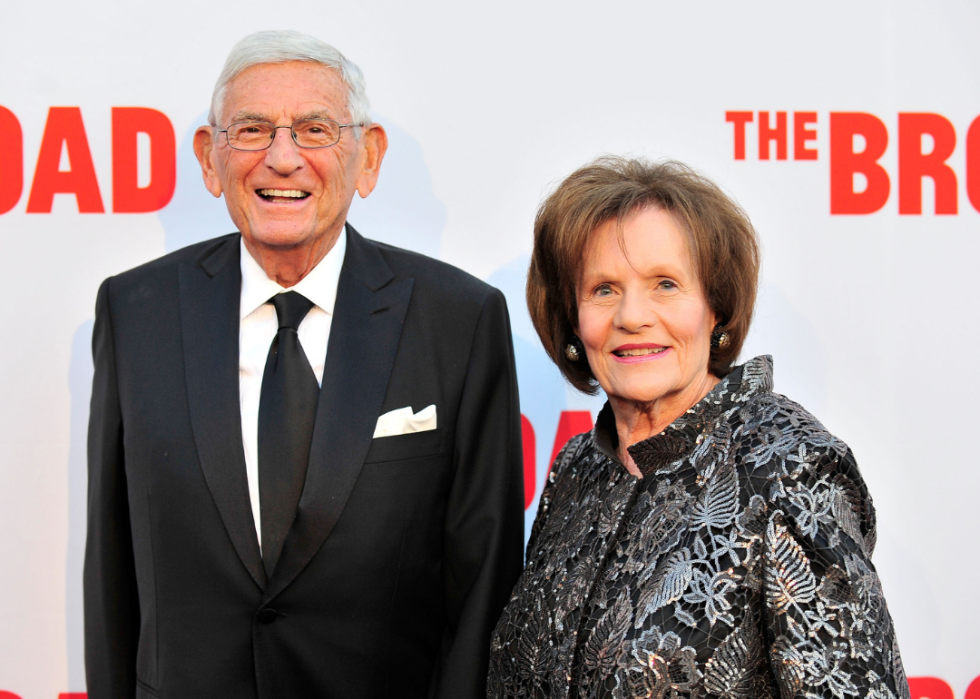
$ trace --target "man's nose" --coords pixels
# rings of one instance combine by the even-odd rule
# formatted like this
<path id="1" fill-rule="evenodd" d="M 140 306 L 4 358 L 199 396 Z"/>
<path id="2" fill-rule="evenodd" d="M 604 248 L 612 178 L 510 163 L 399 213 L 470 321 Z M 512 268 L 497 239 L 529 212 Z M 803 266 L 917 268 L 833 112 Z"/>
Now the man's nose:
<path id="1" fill-rule="evenodd" d="M 272 143 L 266 151 L 266 164 L 280 175 L 288 175 L 301 167 L 304 161 L 299 147 L 294 141 L 291 134 L 291 128 L 287 126 L 276 127 Z"/>

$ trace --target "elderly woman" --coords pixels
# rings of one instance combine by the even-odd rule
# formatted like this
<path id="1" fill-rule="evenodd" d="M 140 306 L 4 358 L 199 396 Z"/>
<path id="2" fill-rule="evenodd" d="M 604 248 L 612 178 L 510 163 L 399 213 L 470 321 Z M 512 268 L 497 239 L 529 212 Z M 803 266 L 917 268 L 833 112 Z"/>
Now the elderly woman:
<path id="1" fill-rule="evenodd" d="M 756 292 L 759 262 L 756 234 L 744 213 L 718 187 L 683 165 L 605 158 L 574 172 L 543 204 L 536 219 L 534 250 L 526 291 L 532 319 L 547 352 L 573 386 L 589 394 L 601 387 L 609 398 L 592 431 L 573 438 L 555 460 L 528 546 L 526 567 L 493 636 L 488 696 L 576 698 L 756 697 L 908 697 L 908 689 L 890 616 L 870 557 L 875 544 L 875 511 L 850 449 L 800 406 L 772 391 L 771 359 L 763 356 L 733 367 L 749 328 Z"/>

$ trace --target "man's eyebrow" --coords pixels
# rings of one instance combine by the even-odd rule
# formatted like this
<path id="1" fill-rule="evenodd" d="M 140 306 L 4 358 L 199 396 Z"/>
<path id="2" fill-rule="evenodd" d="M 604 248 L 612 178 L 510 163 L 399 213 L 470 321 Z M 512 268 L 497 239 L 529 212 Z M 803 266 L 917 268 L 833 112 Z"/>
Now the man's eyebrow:
<path id="1" fill-rule="evenodd" d="M 241 111 L 236 113 L 232 117 L 232 123 L 244 121 L 270 121 L 267 117 L 256 112 Z"/>
<path id="2" fill-rule="evenodd" d="M 231 119 L 231 123 L 246 121 L 259 121 L 272 122 L 271 118 L 257 112 L 245 111 L 241 111 L 234 114 Z M 336 120 L 336 117 L 331 116 L 329 113 L 319 110 L 315 110 L 307 113 L 296 115 L 294 121 L 317 119 L 329 119 Z"/>
<path id="3" fill-rule="evenodd" d="M 336 120 L 336 118 L 327 113 L 323 111 L 314 111 L 296 116 L 295 120 L 326 119 Z"/>

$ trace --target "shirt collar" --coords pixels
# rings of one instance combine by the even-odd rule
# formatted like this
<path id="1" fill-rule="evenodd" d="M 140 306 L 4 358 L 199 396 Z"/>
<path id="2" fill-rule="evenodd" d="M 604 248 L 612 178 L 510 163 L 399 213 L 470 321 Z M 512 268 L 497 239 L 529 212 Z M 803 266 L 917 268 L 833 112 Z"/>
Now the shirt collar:
<path id="1" fill-rule="evenodd" d="M 289 290 L 298 292 L 329 314 L 333 314 L 339 281 L 347 245 L 347 235 L 345 229 L 334 245 L 324 258 L 297 284 L 287 289 L 267 277 L 264 271 L 247 250 L 243 238 L 240 242 L 242 283 L 240 301 L 240 318 L 244 319 L 276 294 Z"/>

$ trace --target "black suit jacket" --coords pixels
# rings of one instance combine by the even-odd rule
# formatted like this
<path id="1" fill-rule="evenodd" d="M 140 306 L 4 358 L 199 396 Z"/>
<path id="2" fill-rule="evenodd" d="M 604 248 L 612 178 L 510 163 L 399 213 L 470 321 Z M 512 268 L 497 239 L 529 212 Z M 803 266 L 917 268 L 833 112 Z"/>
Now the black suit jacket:
<path id="1" fill-rule="evenodd" d="M 84 576 L 87 680 L 90 699 L 159 697 L 185 699 L 438 697 L 452 699 L 483 696 L 490 634 L 522 566 L 523 512 L 519 407 L 508 316 L 501 292 L 450 266 L 410 252 L 368 241 L 347 227 L 348 245 L 340 280 L 304 490 L 276 570 L 266 580 L 250 508 L 241 433 L 238 357 L 240 285 L 239 234 L 197 244 L 105 281 L 99 291 L 93 341 L 95 369 L 90 421 L 88 531 Z M 377 416 L 408 405 L 415 410 L 436 404 L 438 429 L 372 440 Z"/>

